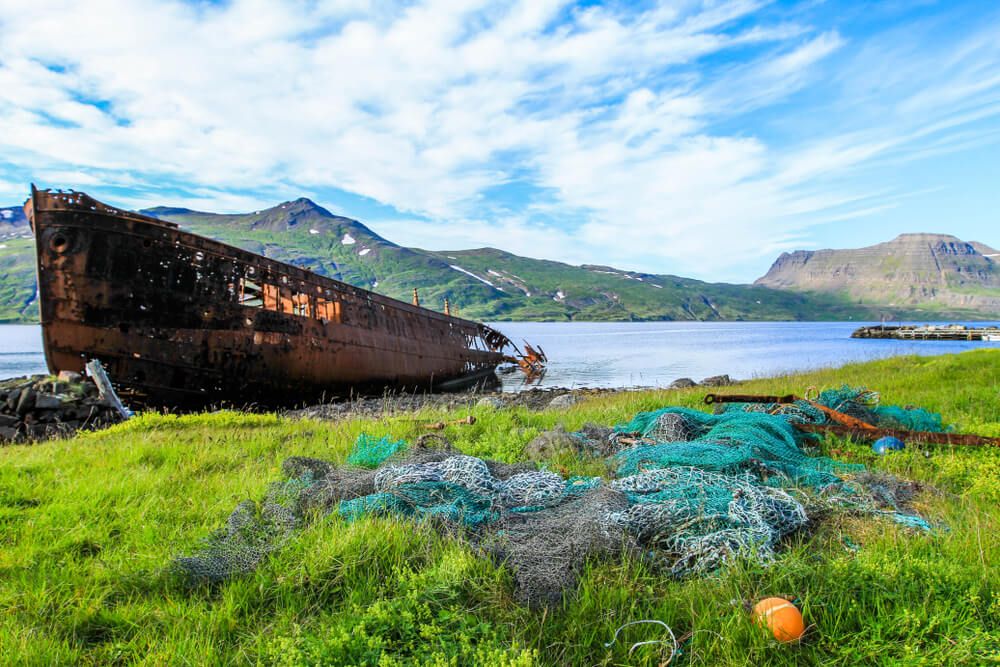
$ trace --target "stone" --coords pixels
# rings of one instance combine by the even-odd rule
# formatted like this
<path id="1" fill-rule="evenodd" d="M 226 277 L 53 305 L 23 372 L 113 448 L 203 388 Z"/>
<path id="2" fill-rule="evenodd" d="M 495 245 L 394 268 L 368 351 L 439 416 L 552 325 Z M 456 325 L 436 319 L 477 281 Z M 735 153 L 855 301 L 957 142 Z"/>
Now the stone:
<path id="1" fill-rule="evenodd" d="M 64 382 L 72 384 L 83 382 L 83 377 L 80 373 L 73 371 L 68 371 L 64 370 L 59 372 L 58 379 L 60 382 Z"/>
<path id="2" fill-rule="evenodd" d="M 569 453 L 576 454 L 578 447 L 578 440 L 564 431 L 554 430 L 541 433 L 528 443 L 525 447 L 525 454 L 529 459 L 536 460 L 550 459 L 562 453 Z"/>
<path id="3" fill-rule="evenodd" d="M 10 415 L 4 414 L 0 414 L 0 427 L 14 427 L 20 421 L 17 417 Z"/>
<path id="4" fill-rule="evenodd" d="M 59 420 L 59 412 L 56 410 L 48 410 L 50 409 L 41 410 L 37 409 L 32 413 L 38 423 L 52 423 Z"/>
<path id="5" fill-rule="evenodd" d="M 29 387 L 21 391 L 15 410 L 18 415 L 24 416 L 34 407 L 36 394 L 35 390 Z"/>
<path id="6" fill-rule="evenodd" d="M 501 409 L 505 406 L 503 400 L 497 397 L 491 396 L 486 396 L 479 399 L 476 404 L 477 407 L 486 407 L 494 409 Z"/>
<path id="7" fill-rule="evenodd" d="M 733 380 L 726 374 L 722 375 L 712 376 L 704 379 L 701 384 L 705 386 L 713 387 L 726 386 L 734 384 Z"/>
<path id="8" fill-rule="evenodd" d="M 668 386 L 668 389 L 684 389 L 692 387 L 698 386 L 697 382 L 690 378 L 683 377 L 675 380 Z"/>
<path id="9" fill-rule="evenodd" d="M 8 393 L 6 401 L 6 405 L 7 409 L 12 411 L 16 409 L 19 401 L 21 390 L 16 388 Z"/>
<path id="10" fill-rule="evenodd" d="M 548 404 L 548 408 L 561 409 L 569 407 L 580 401 L 574 394 L 562 394 L 551 399 Z"/>
<path id="11" fill-rule="evenodd" d="M 11 441 L 15 440 L 17 436 L 17 431 L 15 428 L 4 426 L 0 426 L 0 440 L 4 440 Z"/>
<path id="12" fill-rule="evenodd" d="M 50 410 L 59 409 L 63 406 L 64 400 L 59 396 L 47 394 L 38 394 L 35 399 L 35 408 L 41 410 Z"/>

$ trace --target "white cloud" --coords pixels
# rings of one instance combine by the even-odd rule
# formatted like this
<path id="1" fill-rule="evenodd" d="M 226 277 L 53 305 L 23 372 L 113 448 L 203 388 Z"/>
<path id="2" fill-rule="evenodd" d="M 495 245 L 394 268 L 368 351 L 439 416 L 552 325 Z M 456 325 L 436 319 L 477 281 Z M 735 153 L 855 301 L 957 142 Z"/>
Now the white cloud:
<path id="1" fill-rule="evenodd" d="M 879 159 L 903 160 L 926 153 L 929 134 L 940 151 L 943 139 L 997 113 L 1000 91 L 997 30 L 987 23 L 975 36 L 927 47 L 901 30 L 884 44 L 876 37 L 860 42 L 829 28 L 754 16 L 766 3 L 741 0 L 669 3 L 638 11 L 627 6 L 578 8 L 563 0 L 428 0 L 398 7 L 352 0 L 328 3 L 238 0 L 219 5 L 149 0 L 36 0 L 31 3 L 0 1 L 0 155 L 13 169 L 56 185 L 132 187 L 124 203 L 137 206 L 164 203 L 160 184 L 183 184 L 185 205 L 210 210 L 253 210 L 280 197 L 336 186 L 422 218 L 372 225 L 393 241 L 428 246 L 492 245 L 533 256 L 707 276 L 803 239 L 809 225 L 882 211 L 841 180 L 853 170 Z M 801 131 L 778 133 L 738 122 L 745 115 L 823 87 L 841 90 L 843 108 L 830 108 L 831 128 L 791 116 Z M 493 200 L 489 189 L 514 180 L 531 184 L 534 198 L 520 203 Z M 849 107 L 860 102 L 888 108 L 877 118 Z M 0 180 L 0 196 L 10 199 L 20 186 Z M 839 75 L 825 68 L 830 58 L 839 58 Z"/>

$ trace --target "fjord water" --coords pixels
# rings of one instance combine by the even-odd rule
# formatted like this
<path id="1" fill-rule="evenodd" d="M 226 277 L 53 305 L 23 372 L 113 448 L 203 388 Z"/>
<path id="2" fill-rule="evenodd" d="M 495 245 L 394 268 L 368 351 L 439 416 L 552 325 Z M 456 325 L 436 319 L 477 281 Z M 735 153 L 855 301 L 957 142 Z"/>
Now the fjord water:
<path id="1" fill-rule="evenodd" d="M 520 345 L 524 341 L 543 348 L 549 358 L 548 370 L 538 387 L 664 387 L 681 376 L 698 380 L 723 373 L 739 380 L 906 354 L 932 355 L 956 352 L 986 346 L 1000 349 L 999 343 L 956 341 L 851 340 L 850 333 L 865 322 L 761 322 L 521 323 L 504 322 L 491 324 Z M 46 372 L 39 325 L 0 325 L 0 379 Z M 524 388 L 523 376 L 516 372 L 502 376 L 505 390 L 515 391 Z M 997 324 L 980 322 L 969 326 L 984 326 Z"/>
<path id="2" fill-rule="evenodd" d="M 543 348 L 550 361 L 540 387 L 664 387 L 682 376 L 700 381 L 708 376 L 726 374 L 737 380 L 909 354 L 930 355 L 952 353 L 987 346 L 1000 349 L 1000 344 L 975 341 L 914 341 L 851 339 L 850 335 L 857 327 L 879 323 L 855 322 L 681 322 L 591 323 L 491 323 L 518 344 L 524 341 Z M 503 376 L 505 390 L 522 388 L 523 378 L 516 373 Z M 993 326 L 986 322 L 976 322 L 968 326 Z"/>

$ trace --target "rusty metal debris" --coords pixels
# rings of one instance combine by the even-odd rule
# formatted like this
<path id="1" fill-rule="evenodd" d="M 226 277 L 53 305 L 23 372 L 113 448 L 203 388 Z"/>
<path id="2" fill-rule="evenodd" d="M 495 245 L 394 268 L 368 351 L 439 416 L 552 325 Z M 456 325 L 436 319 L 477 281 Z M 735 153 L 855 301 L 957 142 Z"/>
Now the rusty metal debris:
<path id="1" fill-rule="evenodd" d="M 782 396 L 722 394 L 707 394 L 704 400 L 705 404 L 728 403 L 789 404 L 802 400 L 825 413 L 835 424 L 827 424 L 791 423 L 796 429 L 808 433 L 831 434 L 843 437 L 850 437 L 862 442 L 873 442 L 883 437 L 889 436 L 898 438 L 906 442 L 970 446 L 1000 446 L 1000 438 L 966 434 L 918 431 L 880 428 L 856 418 L 807 399 L 803 399 L 791 394 Z"/>
<path id="2" fill-rule="evenodd" d="M 125 420 L 130 419 L 133 415 L 132 411 L 125 407 L 116 393 L 109 378 L 99 360 L 94 359 L 90 361 L 85 365 L 85 369 L 88 376 L 92 378 L 98 389 L 100 398 L 110 406 Z"/>
<path id="3" fill-rule="evenodd" d="M 1000 438 L 966 434 L 931 432 L 876 428 L 872 429 L 857 428 L 836 424 L 819 425 L 815 424 L 793 423 L 794 428 L 804 432 L 823 434 L 827 433 L 843 437 L 850 437 L 861 442 L 870 443 L 887 436 L 894 437 L 909 443 L 936 444 L 966 446 L 989 446 L 1000 447 Z"/>
<path id="4" fill-rule="evenodd" d="M 807 398 L 802 398 L 792 394 L 781 396 L 753 395 L 733 395 L 707 394 L 704 400 L 705 404 L 726 403 L 792 404 L 798 401 L 802 401 L 826 414 L 830 419 L 844 426 L 854 429 L 868 431 L 878 431 L 877 427 L 854 417 L 833 409 Z"/>
<path id="5" fill-rule="evenodd" d="M 33 188 L 25 209 L 36 238 L 39 296 L 44 345 L 49 371 L 82 371 L 87 358 L 100 358 L 117 386 L 129 393 L 129 401 L 181 406 L 192 404 L 288 404 L 336 394 L 376 392 L 386 387 L 427 389 L 479 383 L 507 360 L 524 369 L 537 369 L 545 358 L 528 346 L 529 354 L 523 356 L 504 334 L 483 324 L 439 313 L 381 295 L 179 229 L 176 224 L 107 206 L 82 193 L 39 190 Z"/>
<path id="6" fill-rule="evenodd" d="M 430 430 L 442 430 L 448 426 L 457 425 L 472 425 L 476 423 L 476 419 L 474 416 L 470 415 L 461 419 L 450 421 L 441 421 L 425 424 L 423 428 Z"/>
<path id="7" fill-rule="evenodd" d="M 514 346 L 517 353 L 516 356 L 506 356 L 505 361 L 516 364 L 525 375 L 527 384 L 539 380 L 544 373 L 546 364 L 548 360 L 543 350 L 539 345 L 537 350 L 525 341 L 523 341 L 524 347 L 523 353 Z"/>

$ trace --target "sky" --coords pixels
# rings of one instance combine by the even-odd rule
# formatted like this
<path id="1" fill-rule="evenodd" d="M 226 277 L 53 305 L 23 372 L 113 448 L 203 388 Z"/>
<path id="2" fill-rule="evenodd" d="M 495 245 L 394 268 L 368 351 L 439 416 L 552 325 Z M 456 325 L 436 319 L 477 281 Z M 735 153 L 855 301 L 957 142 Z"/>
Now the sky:
<path id="1" fill-rule="evenodd" d="M 22 203 L 31 184 L 85 191 L 108 203 L 129 208 L 168 205 L 220 212 L 248 212 L 304 195 L 400 244 L 440 250 L 490 246 L 533 257 L 730 282 L 753 282 L 783 250 L 867 246 L 907 232 L 940 232 L 1000 247 L 1000 2 L 694 0 L 610 2 L 432 0 L 409 2 L 242 0 L 0 0 L 0 205 Z"/>

